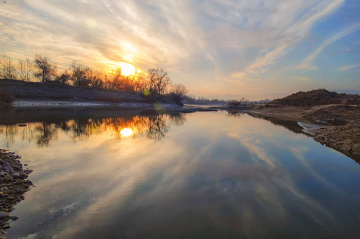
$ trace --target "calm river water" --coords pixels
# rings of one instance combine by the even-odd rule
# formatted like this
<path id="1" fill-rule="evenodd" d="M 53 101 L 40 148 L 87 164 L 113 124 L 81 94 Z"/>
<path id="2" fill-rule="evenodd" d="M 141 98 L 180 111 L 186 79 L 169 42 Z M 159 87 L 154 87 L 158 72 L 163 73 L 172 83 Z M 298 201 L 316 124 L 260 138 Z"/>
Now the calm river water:
<path id="1" fill-rule="evenodd" d="M 8 238 L 238 238 L 360 238 L 360 165 L 351 159 L 316 142 L 298 131 L 295 125 L 279 125 L 244 114 L 230 114 L 226 112 L 202 112 L 187 114 L 140 115 L 100 112 L 95 116 L 74 110 L 66 113 L 53 111 L 2 113 L 0 128 L 0 147 L 16 152 L 33 172 L 29 178 L 35 186 L 25 194 L 26 199 L 16 206 L 12 214 L 20 217 L 8 231 Z"/>

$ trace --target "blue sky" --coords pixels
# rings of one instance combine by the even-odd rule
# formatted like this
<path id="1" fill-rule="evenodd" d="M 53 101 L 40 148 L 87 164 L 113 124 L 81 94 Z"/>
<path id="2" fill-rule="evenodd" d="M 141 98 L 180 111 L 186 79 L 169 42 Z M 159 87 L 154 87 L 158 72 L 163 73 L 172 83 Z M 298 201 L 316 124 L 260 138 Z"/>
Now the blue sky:
<path id="1" fill-rule="evenodd" d="M 8 0 L 0 5 L 0 52 L 16 58 L 33 57 L 38 53 L 48 57 L 61 68 L 67 68 L 70 63 L 75 60 L 99 69 L 108 70 L 121 62 L 129 63 L 142 70 L 159 66 L 167 69 L 174 83 L 182 83 L 188 87 L 191 94 L 205 96 L 230 94 L 244 96 L 250 99 L 257 99 L 276 96 L 283 96 L 301 90 L 324 88 L 332 90 L 360 90 L 360 1 L 356 0 L 213 0 L 134 0 L 130 1 L 104 0 Z"/>

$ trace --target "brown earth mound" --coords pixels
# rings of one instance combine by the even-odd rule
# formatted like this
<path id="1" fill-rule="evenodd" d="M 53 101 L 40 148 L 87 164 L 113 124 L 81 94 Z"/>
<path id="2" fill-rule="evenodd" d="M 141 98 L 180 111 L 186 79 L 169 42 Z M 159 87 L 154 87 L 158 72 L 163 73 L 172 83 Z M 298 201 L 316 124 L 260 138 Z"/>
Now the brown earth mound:
<path id="1" fill-rule="evenodd" d="M 290 106 L 308 106 L 323 105 L 334 104 L 349 103 L 353 104 L 360 103 L 360 95 L 350 95 L 342 93 L 341 94 L 323 89 L 317 89 L 319 90 L 314 90 L 306 92 L 301 91 L 280 99 L 275 100 L 271 103 Z"/>

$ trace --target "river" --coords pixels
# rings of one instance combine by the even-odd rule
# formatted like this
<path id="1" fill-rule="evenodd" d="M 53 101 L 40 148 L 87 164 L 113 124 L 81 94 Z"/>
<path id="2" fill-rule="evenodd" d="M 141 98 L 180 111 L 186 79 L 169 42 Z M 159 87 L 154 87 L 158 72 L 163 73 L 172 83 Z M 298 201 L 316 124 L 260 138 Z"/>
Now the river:
<path id="1" fill-rule="evenodd" d="M 29 178 L 35 186 L 25 194 L 26 198 L 16 206 L 11 214 L 19 217 L 8 231 L 7 238 L 230 238 L 357 238 L 360 234 L 360 166 L 355 161 L 340 153 L 316 142 L 311 138 L 286 125 L 276 124 L 241 113 L 213 112 L 200 112 L 188 114 L 153 114 L 109 111 L 97 113 L 74 110 L 64 112 L 44 110 L 34 111 L 3 112 L 0 118 L 0 147 L 9 149 L 22 157 L 21 162 L 33 171 Z"/>

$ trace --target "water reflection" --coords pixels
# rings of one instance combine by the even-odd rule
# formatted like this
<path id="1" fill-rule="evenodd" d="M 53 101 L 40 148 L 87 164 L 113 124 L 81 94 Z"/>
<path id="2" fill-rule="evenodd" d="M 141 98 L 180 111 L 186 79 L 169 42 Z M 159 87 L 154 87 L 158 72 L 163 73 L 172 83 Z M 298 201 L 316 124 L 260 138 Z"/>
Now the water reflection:
<path id="1" fill-rule="evenodd" d="M 124 116 L 104 118 L 90 118 L 70 119 L 53 122 L 43 121 L 45 122 L 35 122 L 17 125 L 0 125 L 0 134 L 4 135 L 5 143 L 8 149 L 15 142 L 16 136 L 20 136 L 21 140 L 30 142 L 34 141 L 40 147 L 47 147 L 52 141 L 56 141 L 59 131 L 63 131 L 75 142 L 82 138 L 96 134 L 100 134 L 105 131 L 110 131 L 112 136 L 117 139 L 121 139 L 125 137 L 141 135 L 145 135 L 149 138 L 158 141 L 165 137 L 171 126 L 180 126 L 184 124 L 186 120 L 185 114 L 173 113 L 171 114 L 153 114 L 141 116 L 136 115 L 134 116 Z"/>
<path id="2" fill-rule="evenodd" d="M 235 118 L 237 117 L 238 118 L 244 115 L 245 113 L 242 111 L 238 109 L 234 109 L 230 108 L 225 111 L 229 114 L 226 114 L 230 117 L 235 117 Z"/>
<path id="3" fill-rule="evenodd" d="M 132 130 L 128 128 L 124 128 L 120 133 L 122 133 L 120 134 L 124 136 L 127 137 L 133 134 L 133 131 Z"/>
<path id="4" fill-rule="evenodd" d="M 263 119 L 270 122 L 275 125 L 279 125 L 295 133 L 304 134 L 303 128 L 295 121 L 286 120 L 284 119 L 280 119 L 276 117 L 263 116 L 255 114 L 250 113 L 246 113 L 248 114 L 255 118 L 262 119 Z"/>
<path id="5" fill-rule="evenodd" d="M 71 117 L 53 120 L 37 119 L 25 127 L 13 126 L 14 134 L 11 150 L 19 153 L 34 171 L 30 176 L 36 187 L 26 194 L 26 199 L 16 209 L 16 214 L 20 216 L 8 233 L 9 238 L 192 238 L 354 238 L 359 234 L 360 186 L 360 167 L 351 160 L 301 134 L 297 134 L 262 119 L 257 119 L 245 114 L 228 114 L 224 112 L 204 112 L 184 115 L 132 115 L 96 117 Z M 38 137 L 44 135 L 44 127 L 56 131 L 46 147 L 35 147 Z M 5 143 L 4 139 L 11 128 L 3 126 L 0 143 Z"/>

